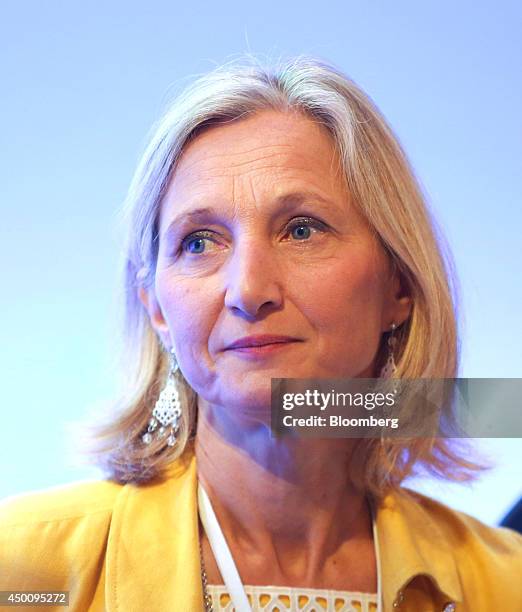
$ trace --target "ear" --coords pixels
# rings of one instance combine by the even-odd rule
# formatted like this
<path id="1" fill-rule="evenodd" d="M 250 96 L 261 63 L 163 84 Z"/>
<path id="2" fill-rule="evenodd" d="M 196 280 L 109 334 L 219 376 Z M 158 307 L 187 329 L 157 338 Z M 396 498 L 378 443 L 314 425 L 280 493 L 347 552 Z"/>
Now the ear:
<path id="1" fill-rule="evenodd" d="M 413 304 L 413 300 L 410 287 L 403 274 L 394 265 L 392 268 L 392 274 L 388 286 L 385 306 L 383 310 L 382 329 L 383 332 L 390 331 L 391 325 L 394 322 L 398 327 L 410 317 Z"/>
<path id="2" fill-rule="evenodd" d="M 138 295 L 141 302 L 148 313 L 151 325 L 161 340 L 165 347 L 171 347 L 171 342 L 170 335 L 167 323 L 164 317 L 153 287 L 147 289 L 142 286 L 140 286 L 138 290 Z"/>

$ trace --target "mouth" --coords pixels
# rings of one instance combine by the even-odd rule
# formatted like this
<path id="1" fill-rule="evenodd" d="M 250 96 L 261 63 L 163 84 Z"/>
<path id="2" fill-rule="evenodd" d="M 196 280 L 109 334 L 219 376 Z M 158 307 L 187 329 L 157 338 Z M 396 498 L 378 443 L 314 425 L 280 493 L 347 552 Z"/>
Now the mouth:
<path id="1" fill-rule="evenodd" d="M 226 346 L 224 350 L 226 351 L 233 350 L 263 350 L 276 349 L 293 342 L 300 342 L 301 340 L 293 337 L 283 336 L 276 336 L 260 335 L 258 336 L 250 336 L 241 338 Z"/>

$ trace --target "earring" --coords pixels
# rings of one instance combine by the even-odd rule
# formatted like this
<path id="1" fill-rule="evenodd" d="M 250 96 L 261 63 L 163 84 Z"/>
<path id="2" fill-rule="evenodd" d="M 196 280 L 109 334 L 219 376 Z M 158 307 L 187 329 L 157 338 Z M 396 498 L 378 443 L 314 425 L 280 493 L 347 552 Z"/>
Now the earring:
<path id="1" fill-rule="evenodd" d="M 153 438 L 153 433 L 157 431 L 157 437 L 162 438 L 167 435 L 167 430 L 170 426 L 170 430 L 167 440 L 167 446 L 173 447 L 176 441 L 176 435 L 179 428 L 179 418 L 181 415 L 181 406 L 178 392 L 174 376 L 179 368 L 175 356 L 174 349 L 171 347 L 169 355 L 169 371 L 165 386 L 161 392 L 159 397 L 152 412 L 152 417 L 149 422 L 147 431 L 142 437 L 142 441 L 147 445 L 151 443 Z"/>
<path id="2" fill-rule="evenodd" d="M 397 343 L 397 339 L 394 335 L 394 333 L 397 328 L 396 322 L 392 322 L 390 329 L 391 333 L 387 340 L 388 352 L 388 356 L 387 360 L 380 373 L 380 378 L 391 378 L 395 373 L 397 368 L 394 359 L 394 349 Z"/>

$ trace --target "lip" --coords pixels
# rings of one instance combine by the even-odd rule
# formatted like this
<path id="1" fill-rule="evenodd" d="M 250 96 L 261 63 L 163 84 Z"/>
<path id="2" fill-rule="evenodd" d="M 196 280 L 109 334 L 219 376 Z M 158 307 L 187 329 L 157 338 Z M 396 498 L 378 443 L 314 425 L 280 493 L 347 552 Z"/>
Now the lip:
<path id="1" fill-rule="evenodd" d="M 225 351 L 229 350 L 246 349 L 265 347 L 273 347 L 279 344 L 286 344 L 301 341 L 294 337 L 278 335 L 268 335 L 264 334 L 262 335 L 256 335 L 246 336 L 239 339 L 228 345 L 224 349 Z"/>

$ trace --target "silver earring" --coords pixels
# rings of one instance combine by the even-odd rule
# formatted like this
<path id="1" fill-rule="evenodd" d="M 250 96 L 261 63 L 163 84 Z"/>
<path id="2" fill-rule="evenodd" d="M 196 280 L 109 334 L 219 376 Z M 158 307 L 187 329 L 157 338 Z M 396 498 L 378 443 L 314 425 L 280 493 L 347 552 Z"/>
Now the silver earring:
<path id="1" fill-rule="evenodd" d="M 380 373 L 381 378 L 391 378 L 395 373 L 397 369 L 394 359 L 394 349 L 396 345 L 397 340 L 394 333 L 397 328 L 396 322 L 392 322 L 390 329 L 391 333 L 387 340 L 388 352 L 388 356 L 387 360 Z"/>
<path id="2" fill-rule="evenodd" d="M 165 386 L 161 392 L 159 397 L 152 412 L 152 417 L 149 422 L 147 431 L 142 437 L 142 441 L 147 445 L 151 443 L 153 438 L 155 432 L 158 438 L 162 438 L 168 435 L 166 442 L 168 446 L 174 446 L 179 425 L 179 419 L 181 415 L 181 406 L 178 392 L 175 380 L 175 374 L 179 368 L 175 356 L 174 350 L 172 347 L 169 354 L 169 371 Z"/>

